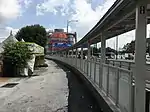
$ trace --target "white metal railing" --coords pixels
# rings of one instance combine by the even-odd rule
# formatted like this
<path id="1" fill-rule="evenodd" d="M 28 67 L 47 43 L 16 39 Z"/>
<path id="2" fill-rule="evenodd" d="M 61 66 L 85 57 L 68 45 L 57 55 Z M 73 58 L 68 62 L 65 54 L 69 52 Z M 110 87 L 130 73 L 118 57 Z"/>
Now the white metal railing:
<path id="1" fill-rule="evenodd" d="M 120 108 L 122 112 L 133 112 L 133 105 L 132 107 L 133 101 L 133 88 L 132 84 L 133 72 L 125 67 L 121 68 L 121 66 L 114 66 L 116 65 L 111 63 L 105 64 L 103 62 L 102 67 L 100 61 L 95 60 L 93 59 L 87 60 L 85 59 L 83 60 L 71 57 L 63 57 L 51 56 L 51 58 L 58 60 L 59 60 L 68 64 L 71 66 L 75 67 L 77 69 L 81 72 L 90 80 L 106 94 L 114 103 L 114 104 Z M 100 78 L 101 72 L 102 69 L 102 82 L 100 82 L 101 80 Z M 102 83 L 102 88 L 98 85 L 101 83 Z"/>

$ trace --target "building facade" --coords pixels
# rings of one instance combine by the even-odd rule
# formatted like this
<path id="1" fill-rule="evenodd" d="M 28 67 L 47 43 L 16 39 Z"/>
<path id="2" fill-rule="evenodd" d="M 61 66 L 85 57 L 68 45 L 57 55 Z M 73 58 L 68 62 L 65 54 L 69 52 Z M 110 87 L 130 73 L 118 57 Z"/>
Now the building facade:
<path id="1" fill-rule="evenodd" d="M 56 51 L 64 49 L 73 45 L 74 43 L 75 45 L 76 37 L 76 33 L 68 33 L 64 32 L 64 29 L 54 29 L 54 31 L 48 32 L 48 39 L 46 47 L 46 53 L 48 54 L 55 53 Z"/>

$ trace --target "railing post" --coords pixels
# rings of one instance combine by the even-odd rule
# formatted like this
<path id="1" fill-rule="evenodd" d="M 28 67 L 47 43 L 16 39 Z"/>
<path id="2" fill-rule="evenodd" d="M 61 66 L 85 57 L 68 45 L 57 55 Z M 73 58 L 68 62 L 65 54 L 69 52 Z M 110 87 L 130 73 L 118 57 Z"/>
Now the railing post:
<path id="1" fill-rule="evenodd" d="M 74 49 L 72 49 L 72 63 L 74 67 L 75 65 L 74 59 L 75 61 L 74 56 Z"/>
<path id="2" fill-rule="evenodd" d="M 119 69 L 117 67 L 117 71 L 116 80 L 117 78 L 116 87 L 116 105 L 118 105 L 119 101 Z"/>
<path id="3" fill-rule="evenodd" d="M 69 64 L 71 64 L 70 52 L 70 49 L 68 52 Z"/>
<path id="4" fill-rule="evenodd" d="M 107 78 L 107 97 L 109 94 L 109 65 L 108 65 Z"/>
<path id="5" fill-rule="evenodd" d="M 134 73 L 130 72 L 129 77 L 129 100 L 130 112 L 135 112 L 134 109 L 134 92 L 133 79 L 133 74 Z"/>
<path id="6" fill-rule="evenodd" d="M 135 80 L 135 112 L 145 112 L 145 89 L 146 83 L 145 85 L 146 71 L 146 42 L 146 38 L 147 22 L 147 1 L 149 0 L 137 0 L 136 9 L 136 32 L 135 49 Z"/>
<path id="7" fill-rule="evenodd" d="M 82 62 L 81 67 L 82 72 L 83 70 L 83 46 L 81 46 L 81 64 Z"/>
<path id="8" fill-rule="evenodd" d="M 91 56 L 89 61 L 90 63 L 90 77 L 91 79 L 92 71 L 92 61 Z"/>
<path id="9" fill-rule="evenodd" d="M 87 76 L 89 73 L 89 63 L 91 55 L 90 42 L 89 40 L 88 43 L 88 49 L 87 62 Z"/>
<path id="10" fill-rule="evenodd" d="M 78 55 L 77 57 L 78 53 L 78 48 L 76 48 L 76 61 L 75 59 L 76 63 L 76 68 L 78 68 L 77 65 L 77 59 Z"/>
<path id="11" fill-rule="evenodd" d="M 96 82 L 96 59 L 94 59 L 94 82 Z"/>

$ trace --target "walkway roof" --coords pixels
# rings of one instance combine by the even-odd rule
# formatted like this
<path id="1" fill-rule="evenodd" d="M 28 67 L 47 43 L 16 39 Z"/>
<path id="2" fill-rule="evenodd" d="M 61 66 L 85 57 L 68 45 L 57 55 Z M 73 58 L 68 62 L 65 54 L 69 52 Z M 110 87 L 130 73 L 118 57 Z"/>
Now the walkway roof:
<path id="1" fill-rule="evenodd" d="M 135 16 L 136 0 L 116 0 L 114 4 L 111 7 L 99 21 L 82 39 L 77 43 L 71 47 L 67 48 L 69 49 L 67 50 L 75 48 L 88 41 L 89 39 L 92 45 L 93 44 L 100 42 L 101 40 L 100 36 L 103 34 L 106 38 L 107 39 L 114 37 L 121 34 L 125 33 L 134 29 L 135 29 Z M 150 22 L 150 4 L 148 4 L 147 11 L 147 24 L 149 24 Z"/>

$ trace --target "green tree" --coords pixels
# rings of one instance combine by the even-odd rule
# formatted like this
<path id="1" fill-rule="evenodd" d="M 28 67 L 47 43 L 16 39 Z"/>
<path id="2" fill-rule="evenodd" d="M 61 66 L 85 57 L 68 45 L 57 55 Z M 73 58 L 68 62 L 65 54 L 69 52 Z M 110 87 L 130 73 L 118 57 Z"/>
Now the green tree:
<path id="1" fill-rule="evenodd" d="M 129 53 L 133 53 L 134 55 L 135 49 L 135 41 L 131 41 L 131 43 L 126 43 L 128 44 L 124 45 L 123 50 L 124 52 Z"/>
<path id="2" fill-rule="evenodd" d="M 24 41 L 28 42 L 32 42 L 37 43 L 37 44 L 42 46 L 45 47 L 47 40 L 47 33 L 45 28 L 44 27 L 37 24 L 37 25 L 26 26 L 22 28 L 17 32 L 16 37 L 20 42 L 23 38 L 24 40 Z"/>

